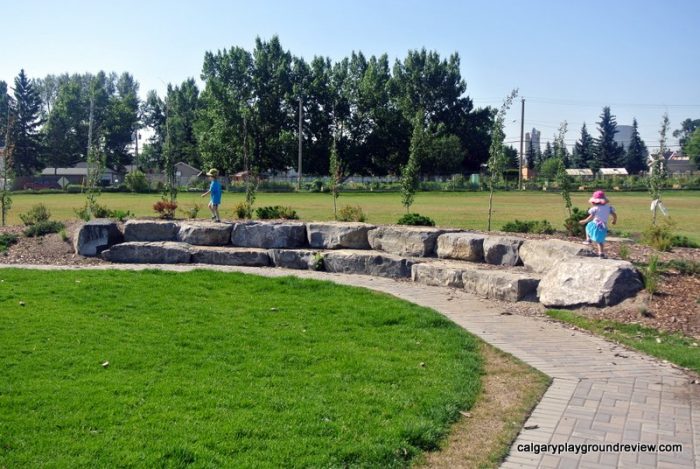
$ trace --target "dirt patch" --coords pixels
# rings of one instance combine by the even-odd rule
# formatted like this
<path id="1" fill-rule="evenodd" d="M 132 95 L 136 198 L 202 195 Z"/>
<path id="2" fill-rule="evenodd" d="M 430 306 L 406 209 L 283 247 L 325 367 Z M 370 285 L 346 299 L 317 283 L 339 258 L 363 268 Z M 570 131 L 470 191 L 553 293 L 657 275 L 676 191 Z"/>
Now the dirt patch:
<path id="1" fill-rule="evenodd" d="M 81 224 L 77 222 L 70 222 L 66 224 L 65 232 L 70 239 L 64 241 L 61 235 L 57 233 L 41 237 L 29 238 L 23 235 L 23 227 L 15 226 L 0 227 L 0 234 L 13 234 L 17 236 L 18 242 L 10 247 L 8 251 L 0 254 L 0 264 L 32 264 L 61 265 L 94 265 L 106 262 L 96 258 L 89 258 L 76 255 L 72 245 L 72 233 Z"/>
<path id="2" fill-rule="evenodd" d="M 523 424 L 549 385 L 549 378 L 509 355 L 483 343 L 481 352 L 484 359 L 484 373 L 482 377 L 482 392 L 474 407 L 463 415 L 454 426 L 442 450 L 427 454 L 423 464 L 416 464 L 420 468 L 458 468 L 497 467 L 508 453 L 510 446 L 517 436 Z"/>

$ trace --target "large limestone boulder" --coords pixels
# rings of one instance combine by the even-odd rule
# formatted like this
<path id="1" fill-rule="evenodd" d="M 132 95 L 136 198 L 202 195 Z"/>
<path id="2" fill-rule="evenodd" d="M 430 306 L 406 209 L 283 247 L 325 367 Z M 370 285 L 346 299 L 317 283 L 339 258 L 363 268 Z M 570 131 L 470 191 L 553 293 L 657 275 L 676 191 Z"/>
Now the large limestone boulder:
<path id="1" fill-rule="evenodd" d="M 369 275 L 393 278 L 407 278 L 411 276 L 411 267 L 416 261 L 385 253 L 368 251 L 337 250 L 325 253 L 324 258 L 325 271 L 332 272 Z"/>
<path id="2" fill-rule="evenodd" d="M 521 264 L 519 249 L 525 239 L 515 237 L 503 236 L 486 236 L 483 243 L 484 258 L 485 262 L 494 265 L 515 266 Z"/>
<path id="3" fill-rule="evenodd" d="M 306 225 L 301 222 L 268 222 L 248 221 L 250 222 L 237 223 L 233 226 L 231 237 L 231 243 L 235 246 L 244 247 L 271 248 L 288 249 L 301 248 L 307 246 Z"/>
<path id="4" fill-rule="evenodd" d="M 574 257 L 557 262 L 543 277 L 538 287 L 539 301 L 548 307 L 571 307 L 584 305 L 603 306 L 613 305 L 635 294 L 642 289 L 642 282 L 638 272 L 631 263 L 626 261 L 581 257 Z"/>
<path id="5" fill-rule="evenodd" d="M 267 250 L 252 248 L 241 248 L 208 246 L 192 246 L 191 251 L 192 255 L 191 262 L 202 264 L 245 266 L 265 267 L 270 265 L 270 259 Z"/>
<path id="6" fill-rule="evenodd" d="M 446 230 L 428 227 L 398 226 L 381 226 L 368 232 L 368 240 L 370 245 L 373 250 L 378 250 L 387 252 L 401 256 L 424 257 L 430 257 L 435 256 L 437 240 L 439 236 L 446 232 Z"/>
<path id="7" fill-rule="evenodd" d="M 209 246 L 224 246 L 229 244 L 233 225 L 228 223 L 204 222 L 185 222 L 181 223 L 177 236 L 178 241 L 187 243 L 192 245 Z"/>
<path id="8" fill-rule="evenodd" d="M 127 242 L 112 246 L 109 250 L 103 252 L 101 257 L 111 262 L 134 263 L 165 264 L 189 263 L 191 259 L 191 246 L 185 243 L 171 242 Z"/>
<path id="9" fill-rule="evenodd" d="M 475 294 L 482 297 L 514 302 L 524 300 L 536 300 L 536 295 L 537 289 L 540 279 L 538 275 L 529 273 L 508 271 L 493 269 L 482 269 L 474 268 L 466 270 L 462 273 L 462 279 L 465 291 Z"/>
<path id="10" fill-rule="evenodd" d="M 311 248 L 324 249 L 369 249 L 368 232 L 376 227 L 369 224 L 353 222 L 313 222 L 306 225 L 308 241 Z"/>
<path id="11" fill-rule="evenodd" d="M 463 288 L 463 284 L 462 275 L 466 268 L 463 264 L 452 262 L 426 262 L 412 265 L 412 273 L 411 277 L 414 282 L 435 286 L 443 286 L 455 288 Z"/>
<path id="12" fill-rule="evenodd" d="M 275 249 L 268 250 L 268 253 L 273 266 L 284 268 L 306 270 L 310 269 L 314 270 L 316 262 L 316 256 L 321 254 L 316 251 L 310 250 L 297 250 Z"/>
<path id="13" fill-rule="evenodd" d="M 440 235 L 437 239 L 437 256 L 442 258 L 462 260 L 472 262 L 484 262 L 484 253 L 483 246 L 485 235 L 474 233 L 458 232 L 456 233 L 447 233 Z"/>
<path id="14" fill-rule="evenodd" d="M 546 240 L 525 240 L 519 250 L 519 254 L 524 266 L 535 272 L 542 273 L 546 273 L 556 262 L 573 257 L 581 256 L 585 257 L 594 256 L 594 252 L 588 248 L 580 244 L 561 240 L 551 239 Z"/>
<path id="15" fill-rule="evenodd" d="M 84 256 L 96 256 L 113 245 L 123 241 L 123 235 L 119 229 L 117 223 L 109 219 L 95 219 L 85 223 L 78 228 L 73 238 L 74 251 L 78 254 Z"/>
<path id="16" fill-rule="evenodd" d="M 128 220 L 124 226 L 124 239 L 126 242 L 141 241 L 176 241 L 179 227 L 176 222 L 164 220 Z"/>

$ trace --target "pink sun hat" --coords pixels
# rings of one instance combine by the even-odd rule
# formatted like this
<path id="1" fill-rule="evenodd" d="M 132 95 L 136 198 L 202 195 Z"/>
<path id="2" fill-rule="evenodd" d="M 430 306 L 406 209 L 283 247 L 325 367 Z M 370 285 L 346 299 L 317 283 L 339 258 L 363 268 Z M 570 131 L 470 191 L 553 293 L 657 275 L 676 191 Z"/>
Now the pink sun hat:
<path id="1" fill-rule="evenodd" d="M 589 203 L 594 204 L 603 204 L 601 205 L 607 204 L 608 201 L 604 191 L 600 190 L 594 192 L 592 197 L 589 199 Z"/>

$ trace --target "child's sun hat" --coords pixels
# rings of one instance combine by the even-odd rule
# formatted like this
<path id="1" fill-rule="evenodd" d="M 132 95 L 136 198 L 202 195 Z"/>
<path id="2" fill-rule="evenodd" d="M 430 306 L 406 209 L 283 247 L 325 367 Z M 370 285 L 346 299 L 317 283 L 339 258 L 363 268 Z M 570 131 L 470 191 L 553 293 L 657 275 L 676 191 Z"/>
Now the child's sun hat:
<path id="1" fill-rule="evenodd" d="M 594 192 L 592 197 L 589 199 L 589 203 L 594 204 L 600 204 L 602 205 L 607 204 L 608 201 L 604 191 L 600 190 Z"/>
<path id="2" fill-rule="evenodd" d="M 207 176 L 216 177 L 218 176 L 218 171 L 219 170 L 211 168 L 206 174 Z"/>

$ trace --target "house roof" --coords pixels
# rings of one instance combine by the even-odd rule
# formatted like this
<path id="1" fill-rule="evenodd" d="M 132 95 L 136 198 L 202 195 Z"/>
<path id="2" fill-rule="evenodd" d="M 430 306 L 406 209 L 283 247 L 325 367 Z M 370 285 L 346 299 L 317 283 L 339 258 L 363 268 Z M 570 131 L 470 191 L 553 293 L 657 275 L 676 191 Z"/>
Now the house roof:
<path id="1" fill-rule="evenodd" d="M 627 169 L 623 168 L 601 168 L 599 172 L 603 175 L 628 175 Z"/>
<path id="2" fill-rule="evenodd" d="M 84 163 L 78 163 L 75 167 L 63 168 L 58 168 L 48 167 L 43 169 L 40 174 L 43 176 L 51 176 L 55 175 L 62 176 L 88 176 L 88 171 L 87 164 L 83 162 Z M 102 174 L 116 174 L 113 170 L 109 168 L 102 168 Z"/>
<path id="3" fill-rule="evenodd" d="M 565 170 L 567 175 L 572 176 L 593 176 L 593 171 L 590 169 L 585 168 L 587 169 L 567 169 Z"/>

